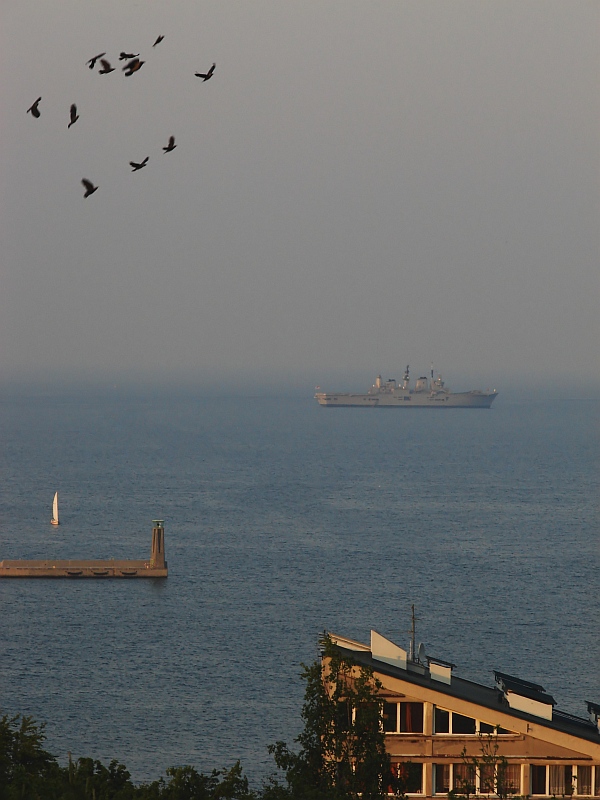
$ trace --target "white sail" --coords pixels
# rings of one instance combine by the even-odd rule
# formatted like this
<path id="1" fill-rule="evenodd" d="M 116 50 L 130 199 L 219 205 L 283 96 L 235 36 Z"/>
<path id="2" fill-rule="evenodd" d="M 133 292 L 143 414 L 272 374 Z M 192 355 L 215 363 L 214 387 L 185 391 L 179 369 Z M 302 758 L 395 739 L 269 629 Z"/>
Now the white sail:
<path id="1" fill-rule="evenodd" d="M 58 492 L 55 492 L 53 503 L 53 517 L 51 520 L 51 525 L 59 525 L 58 500 Z"/>

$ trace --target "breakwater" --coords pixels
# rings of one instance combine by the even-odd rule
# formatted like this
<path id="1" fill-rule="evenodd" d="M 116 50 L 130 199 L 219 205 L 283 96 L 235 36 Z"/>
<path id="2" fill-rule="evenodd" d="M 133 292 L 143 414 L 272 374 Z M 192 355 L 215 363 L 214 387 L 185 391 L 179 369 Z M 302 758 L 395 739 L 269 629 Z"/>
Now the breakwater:
<path id="1" fill-rule="evenodd" d="M 0 578 L 167 578 L 168 571 L 164 547 L 164 526 L 162 520 L 155 520 L 153 524 L 151 552 L 149 560 L 110 559 L 106 560 L 54 560 L 50 559 L 32 560 L 0 560 Z"/>

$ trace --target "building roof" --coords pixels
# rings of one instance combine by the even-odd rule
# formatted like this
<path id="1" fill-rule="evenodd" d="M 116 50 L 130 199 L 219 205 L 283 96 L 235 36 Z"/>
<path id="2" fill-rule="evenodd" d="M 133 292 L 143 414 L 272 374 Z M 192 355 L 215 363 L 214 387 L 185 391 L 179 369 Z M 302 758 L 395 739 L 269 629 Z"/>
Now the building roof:
<path id="1" fill-rule="evenodd" d="M 511 676 L 505 673 L 494 671 L 497 682 L 504 691 L 513 692 L 529 699 L 548 705 L 556 706 L 556 702 L 552 696 L 546 693 L 544 689 L 541 685 L 537 684 Z"/>
<path id="2" fill-rule="evenodd" d="M 351 642 L 332 635 L 333 642 L 342 653 L 358 664 L 366 666 L 381 674 L 387 675 L 437 692 L 442 695 L 458 698 L 494 710 L 501 710 L 503 714 L 598 743 L 600 742 L 600 732 L 590 719 L 573 715 L 553 708 L 551 720 L 509 707 L 503 691 L 497 687 L 488 687 L 453 675 L 449 684 L 432 679 L 430 671 L 420 663 L 408 661 L 406 669 L 375 659 L 367 646 L 360 645 L 362 649 L 341 646 L 340 641 Z M 533 695 L 535 700 L 554 705 L 555 701 L 540 685 L 518 679 L 503 673 L 496 673 L 514 686 L 518 686 L 517 692 L 525 696 Z M 525 694 L 526 689 L 530 694 Z"/>

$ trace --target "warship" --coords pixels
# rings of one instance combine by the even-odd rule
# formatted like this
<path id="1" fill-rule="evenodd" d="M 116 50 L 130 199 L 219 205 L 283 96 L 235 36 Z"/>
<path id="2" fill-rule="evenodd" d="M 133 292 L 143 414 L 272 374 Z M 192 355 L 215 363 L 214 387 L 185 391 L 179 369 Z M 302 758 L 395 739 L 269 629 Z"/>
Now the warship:
<path id="1" fill-rule="evenodd" d="M 383 380 L 380 374 L 366 394 L 316 392 L 315 398 L 321 406 L 334 407 L 396 407 L 409 408 L 414 407 L 425 408 L 489 408 L 497 395 L 497 390 L 472 390 L 465 392 L 452 392 L 446 388 L 440 374 L 434 380 L 434 371 L 432 367 L 430 379 L 424 376 L 418 378 L 413 389 L 410 385 L 409 366 L 407 365 L 401 386 L 395 379 Z"/>

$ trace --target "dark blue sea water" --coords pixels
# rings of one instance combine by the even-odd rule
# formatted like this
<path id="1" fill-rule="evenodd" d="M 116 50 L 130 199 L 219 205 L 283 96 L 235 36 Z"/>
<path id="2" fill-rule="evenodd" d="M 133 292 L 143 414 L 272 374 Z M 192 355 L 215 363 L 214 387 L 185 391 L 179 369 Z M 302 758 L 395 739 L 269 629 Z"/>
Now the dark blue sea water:
<path id="1" fill-rule="evenodd" d="M 319 408 L 312 398 L 205 398 L 198 396 L 115 396 L 7 396 L 0 401 L 1 473 L 0 558 L 144 558 L 149 552 L 153 517 L 164 518 L 170 575 L 167 581 L 1 581 L 0 708 L 7 713 L 25 713 L 47 723 L 48 748 L 63 762 L 67 754 L 125 761 L 135 780 L 156 779 L 169 765 L 190 763 L 203 770 L 230 766 L 238 757 L 255 784 L 272 770 L 267 744 L 297 735 L 303 689 L 299 664 L 315 660 L 319 632 L 326 629 L 368 642 L 370 627 L 407 646 L 411 602 L 417 607 L 417 637 L 432 654 L 455 662 L 460 676 L 491 684 L 494 667 L 542 683 L 564 709 L 585 716 L 584 700 L 600 701 L 600 576 L 598 402 L 517 402 L 501 395 L 490 410 L 403 411 Z M 61 492 L 61 526 L 49 526 L 54 490 Z"/>

